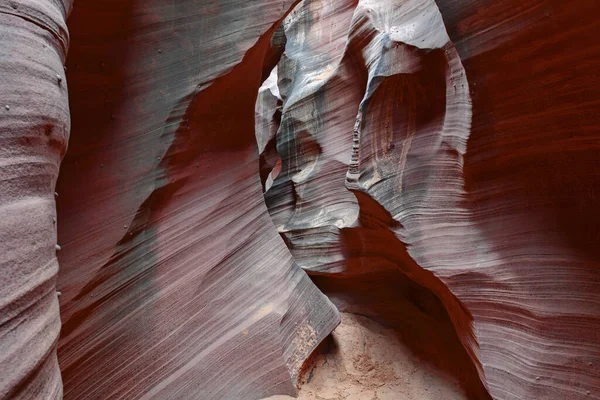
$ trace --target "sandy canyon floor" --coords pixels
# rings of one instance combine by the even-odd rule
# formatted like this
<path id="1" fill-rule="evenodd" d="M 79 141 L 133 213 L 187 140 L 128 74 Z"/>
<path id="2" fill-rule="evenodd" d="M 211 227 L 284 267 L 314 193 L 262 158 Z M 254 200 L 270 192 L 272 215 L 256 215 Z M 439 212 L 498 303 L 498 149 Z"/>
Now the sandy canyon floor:
<path id="1" fill-rule="evenodd" d="M 402 343 L 397 331 L 386 328 L 366 317 L 348 313 L 342 313 L 342 322 L 309 361 L 301 380 L 298 399 L 309 400 L 403 400 L 463 400 L 467 398 L 456 381 L 420 358 Z M 287 396 L 274 396 L 267 400 L 288 400 L 294 398 Z"/>

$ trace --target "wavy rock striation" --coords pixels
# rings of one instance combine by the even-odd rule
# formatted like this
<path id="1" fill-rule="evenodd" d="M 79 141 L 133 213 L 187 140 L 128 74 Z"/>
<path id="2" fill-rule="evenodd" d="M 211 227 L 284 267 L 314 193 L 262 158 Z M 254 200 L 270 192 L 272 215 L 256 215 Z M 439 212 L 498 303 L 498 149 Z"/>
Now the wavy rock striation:
<path id="1" fill-rule="evenodd" d="M 278 59 L 276 45 L 270 45 L 273 34 L 292 2 L 207 3 L 201 7 L 192 0 L 169 5 L 161 1 L 137 3 L 84 2 L 76 6 L 70 21 L 73 40 L 69 62 L 73 124 L 71 148 L 64 163 L 59 184 L 59 220 L 63 228 L 58 236 L 63 246 L 59 283 L 63 326 L 58 351 L 66 398 L 237 398 L 254 399 L 278 393 L 295 394 L 295 383 L 305 357 L 340 322 L 336 309 L 296 265 L 271 222 L 262 197 L 254 133 L 254 106 L 259 86 Z"/>
<path id="2" fill-rule="evenodd" d="M 56 288 L 56 280 L 59 266 L 56 256 L 56 229 L 55 186 L 61 160 L 65 155 L 70 128 L 69 108 L 64 67 L 69 41 L 65 19 L 68 12 L 68 2 L 56 1 L 27 0 L 23 1 L 4 1 L 0 3 L 0 253 L 0 399 L 60 398 L 62 394 L 62 383 L 55 350 L 61 325 Z"/>
<path id="3" fill-rule="evenodd" d="M 256 399 L 279 395 L 294 395 L 304 361 L 341 320 L 337 309 L 366 316 L 394 329 L 419 354 L 456 377 L 466 394 L 473 399 L 600 399 L 599 211 L 598 78 L 600 27 L 592 1 L 321 0 L 129 1 L 7 0 L 0 6 L 0 399 L 147 399 Z"/>
<path id="4" fill-rule="evenodd" d="M 449 344 L 470 397 L 507 399 L 584 398 L 599 396 L 598 277 L 597 253 L 591 244 L 597 235 L 595 212 L 584 208 L 598 203 L 596 189 L 584 189 L 595 153 L 587 108 L 598 103 L 577 101 L 592 94 L 591 60 L 578 68 L 582 78 L 568 72 L 568 54 L 588 60 L 583 54 L 599 47 L 584 37 L 598 31 L 597 25 L 589 21 L 575 29 L 567 19 L 583 15 L 587 7 L 578 2 L 575 7 L 529 1 L 515 8 L 509 0 L 492 5 L 466 4 L 449 1 L 338 1 L 303 2 L 284 22 L 287 46 L 278 70 L 282 115 L 276 138 L 282 169 L 265 195 L 272 217 L 298 263 L 314 276 L 314 280 L 341 308 L 384 319 L 388 325 L 399 325 L 398 314 L 410 315 L 403 302 L 428 314 L 440 325 L 455 332 L 457 341 Z M 547 95 L 541 109 L 534 107 L 540 89 Z M 545 133 L 555 144 L 539 145 L 538 136 Z M 394 293 L 394 287 L 405 295 L 403 299 L 374 292 Z M 271 135 L 261 125 L 257 125 L 258 137 Z M 560 78 L 574 76 L 567 85 Z M 591 212 L 591 221 L 582 220 Z"/>

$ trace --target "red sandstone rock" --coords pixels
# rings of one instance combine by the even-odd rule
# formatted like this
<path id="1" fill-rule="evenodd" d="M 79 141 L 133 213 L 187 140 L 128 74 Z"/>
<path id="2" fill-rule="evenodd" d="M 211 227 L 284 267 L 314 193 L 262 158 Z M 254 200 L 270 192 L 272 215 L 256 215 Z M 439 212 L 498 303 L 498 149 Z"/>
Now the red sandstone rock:
<path id="1" fill-rule="evenodd" d="M 593 243 L 597 240 L 595 172 L 597 121 L 587 110 L 597 107 L 597 44 L 590 39 L 598 34 L 598 25 L 585 15 L 589 7 L 580 2 L 573 4 L 503 1 L 488 5 L 448 1 L 358 1 L 338 1 L 334 7 L 327 1 L 307 3 L 290 16 L 286 32 L 289 42 L 278 72 L 283 101 L 277 148 L 284 168 L 266 195 L 271 214 L 298 263 L 315 276 L 315 281 L 340 307 L 394 322 L 403 300 L 369 294 L 378 291 L 393 293 L 394 273 L 406 277 L 442 301 L 441 311 L 422 293 L 410 301 L 455 331 L 480 380 L 494 399 L 585 398 L 600 396 L 599 377 L 598 254 Z M 343 48 L 332 62 L 320 54 L 340 35 Z M 356 118 L 336 120 L 349 108 L 356 110 Z M 468 385 L 471 389 L 479 385 L 464 365 Z M 346 8 L 355 7 L 352 16 L 343 17 Z M 350 143 L 350 126 L 354 121 L 354 143 Z M 352 22 L 346 33 L 338 27 Z M 480 387 L 472 396 L 484 396 Z M 402 287 L 406 294 L 419 290 Z M 569 60 L 580 60 L 575 68 Z"/>
<path id="2" fill-rule="evenodd" d="M 76 1 L 72 11 L 67 0 L 10 0 L 0 4 L 0 390 L 0 398 L 75 399 L 144 398 L 254 399 L 294 393 L 302 363 L 339 321 L 337 310 L 298 266 L 303 268 L 340 309 L 368 316 L 402 332 L 405 342 L 460 380 L 468 396 L 479 399 L 600 399 L 599 235 L 598 190 L 598 26 L 594 2 L 409 0 L 217 1 Z"/>
<path id="3" fill-rule="evenodd" d="M 257 398 L 280 393 L 293 394 L 301 365 L 310 352 L 340 322 L 336 309 L 296 265 L 271 222 L 262 197 L 254 132 L 254 105 L 264 71 L 270 71 L 277 61 L 269 44 L 274 31 L 292 3 L 259 2 L 228 4 L 185 2 L 170 5 L 157 1 L 140 3 L 124 2 L 120 7 L 102 2 L 78 3 L 69 22 L 73 39 L 69 61 L 69 75 L 73 125 L 70 151 L 63 165 L 59 186 L 60 241 L 63 245 L 59 283 L 63 325 L 58 351 L 66 399 L 109 398 Z"/>
<path id="4" fill-rule="evenodd" d="M 64 2 L 36 0 L 0 2 L 0 248 L 0 399 L 46 399 L 61 398 L 62 384 L 55 351 L 60 328 L 59 306 L 56 291 L 56 278 L 59 268 L 55 253 L 57 249 L 56 220 L 54 193 L 61 160 L 65 153 L 70 129 L 69 110 L 64 65 L 69 41 L 65 19 L 68 7 Z"/>

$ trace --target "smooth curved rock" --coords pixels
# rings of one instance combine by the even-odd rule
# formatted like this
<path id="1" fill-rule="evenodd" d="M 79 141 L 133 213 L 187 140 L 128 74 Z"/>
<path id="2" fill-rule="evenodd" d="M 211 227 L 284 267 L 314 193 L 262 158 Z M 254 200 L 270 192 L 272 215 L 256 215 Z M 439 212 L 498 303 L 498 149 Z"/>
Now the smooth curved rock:
<path id="1" fill-rule="evenodd" d="M 468 397 L 476 399 L 600 399 L 599 205 L 599 57 L 597 6 L 590 1 L 320 0 L 128 1 L 6 0 L 0 8 L 0 399 L 81 399 L 148 398 L 256 399 L 279 395 L 295 395 L 302 364 L 339 322 L 338 310 L 319 288 L 343 311 L 366 315 L 403 334 L 404 342 L 459 380 Z"/>
<path id="2" fill-rule="evenodd" d="M 56 348 L 60 327 L 59 309 L 55 283 L 59 267 L 55 254 L 57 247 L 56 231 L 55 186 L 61 160 L 66 151 L 70 128 L 69 109 L 64 67 L 69 40 L 65 20 L 68 13 L 68 2 L 56 1 L 29 0 L 25 1 L 4 1 L 0 3 L 0 260 L 0 399 L 60 399 L 62 395 L 62 384 L 56 356 Z"/>
<path id="3" fill-rule="evenodd" d="M 599 122 L 585 110 L 598 105 L 591 94 L 597 91 L 597 80 L 589 79 L 598 63 L 589 58 L 599 47 L 588 39 L 598 33 L 597 25 L 587 18 L 583 1 L 574 5 L 501 2 L 486 4 L 445 1 L 373 1 L 303 2 L 288 19 L 286 49 L 278 72 L 283 108 L 277 141 L 283 169 L 265 195 L 272 217 L 298 263 L 306 269 L 339 306 L 395 322 L 393 304 L 382 310 L 377 295 L 363 301 L 350 298 L 363 286 L 382 291 L 388 283 L 364 284 L 395 269 L 442 301 L 444 312 L 424 308 L 443 321 L 445 312 L 481 382 L 495 399 L 586 398 L 600 396 L 598 365 L 600 353 L 598 306 L 598 263 L 594 244 L 598 236 L 594 205 L 598 198 L 595 189 L 584 189 L 586 180 L 595 181 L 591 162 L 597 158 L 597 147 L 589 141 L 598 134 L 587 128 Z M 334 38 L 345 47 L 331 68 L 322 55 Z M 582 61 L 576 72 L 570 72 L 570 57 Z M 336 119 L 354 109 L 356 122 L 352 128 L 348 117 Z M 346 34 L 339 26 L 352 22 Z M 422 308 L 423 298 L 410 301 Z M 351 18 L 343 10 L 354 8 Z M 542 140 L 553 140 L 556 144 L 541 144 Z M 486 396 L 481 389 L 471 395 Z"/>
<path id="4" fill-rule="evenodd" d="M 340 322 L 336 309 L 295 264 L 272 224 L 261 195 L 254 127 L 254 103 L 261 82 L 277 61 L 277 47 L 270 46 L 271 36 L 293 2 L 263 2 L 207 4 L 200 7 L 193 0 L 172 5 L 157 1 L 140 3 L 122 2 L 120 7 L 104 2 L 78 2 L 69 22 L 73 41 L 68 65 L 73 122 L 71 146 L 61 171 L 59 207 L 60 239 L 63 246 L 59 284 L 63 325 L 58 351 L 66 399 L 149 398 L 257 399 L 275 394 L 293 394 L 300 369 L 309 352 Z"/>
<path id="5" fill-rule="evenodd" d="M 469 7 L 450 1 L 440 3 L 440 9 L 464 66 L 471 90 L 473 118 L 464 167 L 466 206 L 471 212 L 471 224 L 457 231 L 465 248 L 474 250 L 468 259 L 463 251 L 454 255 L 461 258 L 463 272 L 447 280 L 459 298 L 463 298 L 474 315 L 481 349 L 481 357 L 490 391 L 495 398 L 562 398 L 577 399 L 600 398 L 599 284 L 600 280 L 597 247 L 599 215 L 596 210 L 599 198 L 596 162 L 598 158 L 597 137 L 598 115 L 589 112 L 597 107 L 599 82 L 596 76 L 599 48 L 596 38 L 600 28 L 590 13 L 590 4 L 584 1 L 568 2 L 496 2 L 484 5 L 473 4 Z"/>

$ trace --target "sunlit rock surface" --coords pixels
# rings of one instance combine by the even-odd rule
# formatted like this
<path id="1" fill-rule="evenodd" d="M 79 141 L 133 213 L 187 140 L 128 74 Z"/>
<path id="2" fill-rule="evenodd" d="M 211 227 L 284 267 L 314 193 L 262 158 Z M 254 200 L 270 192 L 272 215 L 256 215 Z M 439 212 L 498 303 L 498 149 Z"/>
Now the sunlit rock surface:
<path id="1" fill-rule="evenodd" d="M 598 115 L 599 28 L 596 5 L 591 1 L 315 0 L 125 1 L 6 0 L 0 6 L 0 399 L 21 399 L 254 399 L 294 394 L 305 359 L 341 321 L 337 309 L 366 316 L 401 334 L 404 343 L 453 377 L 467 395 L 475 399 L 600 399 L 600 325 Z"/>

